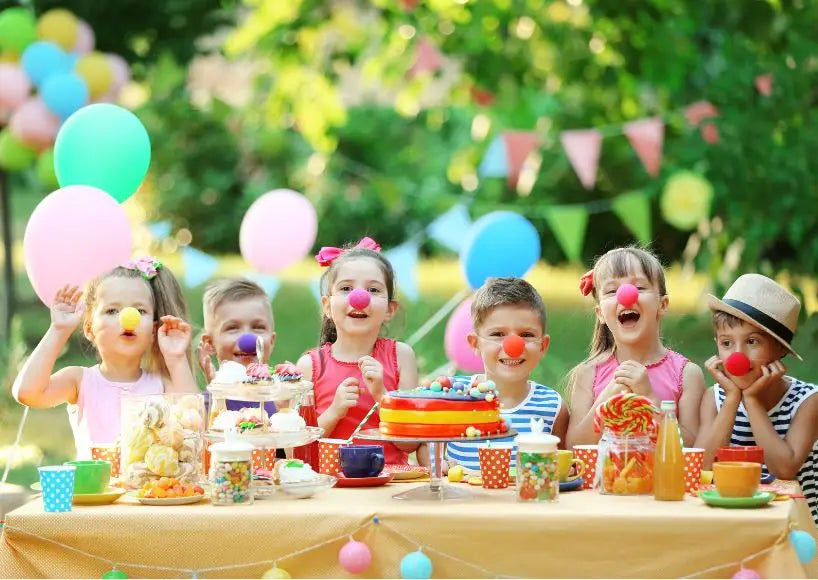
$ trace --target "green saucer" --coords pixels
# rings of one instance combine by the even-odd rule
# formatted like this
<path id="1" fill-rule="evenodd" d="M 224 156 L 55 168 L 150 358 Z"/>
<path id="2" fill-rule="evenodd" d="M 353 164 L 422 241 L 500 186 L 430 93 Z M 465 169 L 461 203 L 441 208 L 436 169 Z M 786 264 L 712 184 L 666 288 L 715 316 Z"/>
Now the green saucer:
<path id="1" fill-rule="evenodd" d="M 730 497 L 723 497 L 715 490 L 709 490 L 699 492 L 699 497 L 706 503 L 711 506 L 728 508 L 757 508 L 765 505 L 775 498 L 776 494 L 768 492 L 759 491 L 750 497 L 740 497 L 736 498 Z"/>

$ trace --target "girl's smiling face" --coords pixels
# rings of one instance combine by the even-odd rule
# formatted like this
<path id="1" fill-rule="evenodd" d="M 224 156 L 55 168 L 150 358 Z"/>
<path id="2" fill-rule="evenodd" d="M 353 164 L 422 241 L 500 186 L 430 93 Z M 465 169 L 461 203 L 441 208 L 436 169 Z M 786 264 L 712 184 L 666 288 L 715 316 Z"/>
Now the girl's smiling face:
<path id="1" fill-rule="evenodd" d="M 86 338 L 94 344 L 103 360 L 113 356 L 132 356 L 140 358 L 151 349 L 154 339 L 154 307 L 151 291 L 145 279 L 115 276 L 111 276 L 102 281 L 99 285 L 90 319 L 84 329 Z M 119 318 L 121 310 L 127 307 L 133 307 L 141 314 L 138 326 L 133 331 L 127 331 L 122 328 Z"/>
<path id="2" fill-rule="evenodd" d="M 361 257 L 348 260 L 339 265 L 335 278 L 328 290 L 329 296 L 322 296 L 322 305 L 324 312 L 335 324 L 339 335 L 359 335 L 379 332 L 382 325 L 391 319 L 398 304 L 390 299 L 384 272 L 377 260 L 366 257 Z M 356 287 L 369 292 L 371 300 L 367 306 L 360 309 L 354 308 L 349 304 L 348 296 Z"/>

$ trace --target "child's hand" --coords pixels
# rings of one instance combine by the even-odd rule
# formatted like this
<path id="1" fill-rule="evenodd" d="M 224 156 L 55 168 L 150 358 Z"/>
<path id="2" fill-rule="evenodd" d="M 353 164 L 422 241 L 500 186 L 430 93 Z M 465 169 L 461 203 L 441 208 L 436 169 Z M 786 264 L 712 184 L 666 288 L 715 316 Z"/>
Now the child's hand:
<path id="1" fill-rule="evenodd" d="M 628 360 L 621 363 L 614 373 L 614 379 L 617 383 L 621 384 L 630 389 L 633 393 L 647 397 L 652 397 L 653 391 L 649 379 L 646 367 L 638 362 Z"/>
<path id="2" fill-rule="evenodd" d="M 73 332 L 80 324 L 84 310 L 84 305 L 81 301 L 82 296 L 82 292 L 76 285 L 66 285 L 56 292 L 56 294 L 51 306 L 51 324 L 55 329 L 68 332 Z"/>
<path id="3" fill-rule="evenodd" d="M 383 367 L 381 363 L 371 356 L 363 356 L 358 361 L 358 365 L 360 369 L 366 386 L 377 403 L 385 393 L 385 388 L 383 382 Z"/>
<path id="4" fill-rule="evenodd" d="M 215 375 L 216 370 L 211 357 L 215 355 L 215 350 L 212 344 L 200 341 L 197 347 L 197 355 L 199 366 L 203 373 L 206 381 L 209 385 Z"/>
<path id="5" fill-rule="evenodd" d="M 160 318 L 162 324 L 157 331 L 157 339 L 160 350 L 166 361 L 169 359 L 185 357 L 191 341 L 192 331 L 191 326 L 184 321 L 176 317 L 168 315 Z"/>
<path id="6" fill-rule="evenodd" d="M 761 367 L 762 375 L 750 385 L 742 390 L 742 394 L 743 398 L 757 398 L 767 387 L 783 377 L 788 370 L 782 361 L 778 360 Z"/>
<path id="7" fill-rule="evenodd" d="M 725 396 L 732 394 L 735 396 L 740 396 L 742 390 L 724 371 L 723 361 L 717 356 L 713 356 L 705 362 L 705 367 L 717 382 L 725 391 Z"/>
<path id="8" fill-rule="evenodd" d="M 599 395 L 594 402 L 602 402 L 606 401 L 615 395 L 621 392 L 628 392 L 630 389 L 626 386 L 618 382 L 615 379 L 610 381 L 603 391 Z"/>
<path id="9" fill-rule="evenodd" d="M 348 410 L 357 406 L 359 397 L 362 389 L 357 379 L 352 377 L 346 379 L 340 384 L 336 390 L 332 405 L 331 406 L 340 418 L 347 415 Z"/>

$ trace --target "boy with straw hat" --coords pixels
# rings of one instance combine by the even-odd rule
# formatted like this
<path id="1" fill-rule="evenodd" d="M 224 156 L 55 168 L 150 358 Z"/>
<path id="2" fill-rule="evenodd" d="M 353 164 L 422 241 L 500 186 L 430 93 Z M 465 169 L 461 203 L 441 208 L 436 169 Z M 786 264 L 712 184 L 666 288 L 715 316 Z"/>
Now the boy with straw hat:
<path id="1" fill-rule="evenodd" d="M 703 397 L 701 412 L 701 425 L 695 446 L 705 448 L 705 464 L 710 465 L 717 449 L 729 445 L 749 446 L 758 445 L 764 449 L 764 473 L 771 473 L 781 479 L 798 479 L 812 511 L 813 519 L 818 523 L 818 395 L 818 386 L 787 376 L 783 358 L 790 353 L 802 360 L 791 345 L 797 326 L 801 305 L 794 295 L 771 279 L 758 274 L 747 274 L 737 278 L 722 300 L 708 295 L 708 304 L 711 310 L 718 354 L 704 364 L 717 382 L 712 389 L 712 395 Z"/>

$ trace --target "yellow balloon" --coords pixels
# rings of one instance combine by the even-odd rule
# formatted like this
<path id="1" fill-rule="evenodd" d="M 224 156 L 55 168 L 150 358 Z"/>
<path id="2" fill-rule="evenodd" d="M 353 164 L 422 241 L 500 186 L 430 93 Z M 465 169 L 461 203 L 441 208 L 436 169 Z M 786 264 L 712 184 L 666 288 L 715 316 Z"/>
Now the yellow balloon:
<path id="1" fill-rule="evenodd" d="M 696 228 L 699 222 L 709 216 L 713 193 L 712 185 L 703 177 L 692 172 L 684 171 L 673 175 L 666 183 L 660 201 L 660 207 L 663 218 L 669 223 L 680 230 L 692 230 Z"/>
<path id="2" fill-rule="evenodd" d="M 37 31 L 39 39 L 53 42 L 60 46 L 64 51 L 71 51 L 76 44 L 78 35 L 78 21 L 75 15 L 66 9 L 57 8 L 45 12 L 40 18 L 37 24 Z"/>
<path id="3" fill-rule="evenodd" d="M 12 52 L 6 51 L 4 52 L 0 52 L 0 64 L 4 63 L 11 64 L 16 64 L 19 60 L 19 55 Z"/>
<path id="4" fill-rule="evenodd" d="M 286 571 L 277 567 L 273 567 L 265 572 L 262 577 L 262 579 L 273 580 L 284 580 L 291 579 L 291 575 Z"/>
<path id="5" fill-rule="evenodd" d="M 92 100 L 104 95 L 110 88 L 113 82 L 113 72 L 107 58 L 104 54 L 97 52 L 92 52 L 81 57 L 76 64 L 75 71 L 86 83 L 89 89 L 90 96 Z"/>

